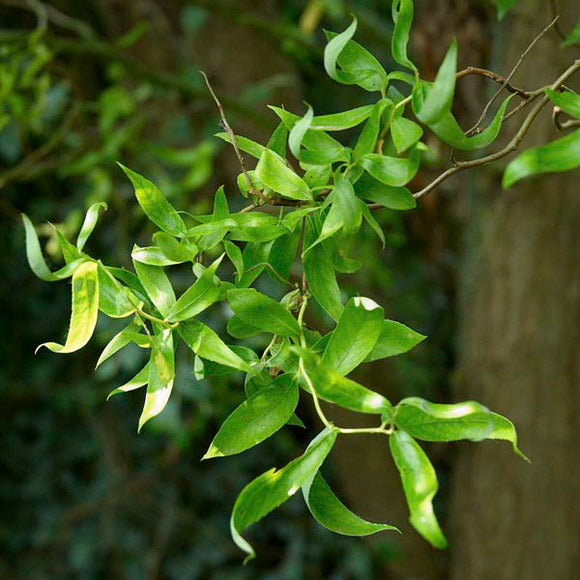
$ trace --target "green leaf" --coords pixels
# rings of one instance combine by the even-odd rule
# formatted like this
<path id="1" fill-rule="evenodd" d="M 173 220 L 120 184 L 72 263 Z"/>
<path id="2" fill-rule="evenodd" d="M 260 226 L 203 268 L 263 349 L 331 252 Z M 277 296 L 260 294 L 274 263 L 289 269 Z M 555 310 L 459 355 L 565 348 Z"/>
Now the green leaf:
<path id="1" fill-rule="evenodd" d="M 417 204 L 415 199 L 408 189 L 404 187 L 395 187 L 384 184 L 370 175 L 366 173 L 354 184 L 355 193 L 360 197 L 366 200 L 383 205 L 384 207 L 395 210 L 407 210 L 415 208 Z"/>
<path id="2" fill-rule="evenodd" d="M 164 231 L 170 234 L 180 237 L 184 236 L 186 232 L 186 227 L 181 217 L 157 187 L 155 184 L 133 171 L 119 164 L 134 186 L 136 196 L 139 203 L 144 212 L 151 221 Z"/>
<path id="3" fill-rule="evenodd" d="M 368 154 L 364 156 L 359 160 L 359 164 L 373 177 L 384 184 L 391 186 L 403 186 L 413 179 L 419 167 L 420 155 L 418 151 L 411 151 L 409 158 L 399 158 L 391 157 L 379 154 Z"/>
<path id="4" fill-rule="evenodd" d="M 349 129 L 358 125 L 370 117 L 376 105 L 364 105 L 364 106 L 338 113 L 331 114 L 313 117 L 310 129 L 314 130 L 331 131 L 340 131 Z"/>
<path id="5" fill-rule="evenodd" d="M 401 354 L 407 352 L 423 341 L 426 337 L 416 332 L 404 325 L 391 320 L 384 320 L 380 335 L 374 347 L 364 361 L 367 362 Z"/>
<path id="6" fill-rule="evenodd" d="M 302 487 L 303 496 L 311 514 L 321 525 L 336 533 L 347 536 L 365 536 L 386 530 L 399 531 L 396 527 L 384 524 L 371 523 L 361 518 L 348 509 L 335 495 L 319 472 L 313 476 Z"/>
<path id="7" fill-rule="evenodd" d="M 497 5 L 498 19 L 502 20 L 510 9 L 512 8 L 516 0 L 496 0 Z"/>
<path id="8" fill-rule="evenodd" d="M 416 68 L 407 55 L 407 48 L 409 40 L 409 35 L 412 24 L 414 11 L 413 0 L 393 0 L 392 5 L 392 15 L 394 23 L 394 28 L 391 43 L 391 50 L 393 58 L 397 63 L 410 69 L 416 72 Z"/>
<path id="9" fill-rule="evenodd" d="M 143 264 L 133 260 L 134 267 L 138 277 L 151 301 L 163 316 L 167 314 L 176 301 L 174 291 L 168 278 L 162 268 Z"/>
<path id="10" fill-rule="evenodd" d="M 223 365 L 207 359 L 203 359 L 205 376 L 226 376 L 235 373 L 238 369 L 228 366 Z M 246 347 L 234 345 L 227 345 L 229 349 L 237 355 L 250 366 L 257 365 L 259 362 L 259 357 L 254 351 Z"/>
<path id="11" fill-rule="evenodd" d="M 267 144 L 267 148 L 278 154 L 283 160 L 286 156 L 286 144 L 288 137 L 288 130 L 284 124 L 285 123 L 280 123 L 275 130 L 271 136 Z"/>
<path id="12" fill-rule="evenodd" d="M 168 322 L 174 323 L 192 318 L 196 316 L 220 299 L 222 291 L 221 287 L 221 283 L 215 281 L 215 273 L 222 260 L 223 255 L 210 265 L 189 289 L 185 291 L 170 309 L 165 316 Z"/>
<path id="13" fill-rule="evenodd" d="M 342 376 L 323 363 L 319 357 L 307 350 L 296 347 L 291 347 L 302 357 L 307 372 L 318 396 L 325 401 L 336 404 L 346 409 L 367 414 L 381 414 L 390 413 L 392 409 L 391 403 L 383 396 L 349 379 Z M 307 384 L 302 380 L 301 385 L 305 390 L 309 391 Z"/>
<path id="14" fill-rule="evenodd" d="M 243 276 L 244 270 L 244 264 L 242 252 L 240 248 L 232 242 L 228 240 L 224 240 L 224 248 L 228 257 L 236 270 L 237 276 L 239 278 Z"/>
<path id="15" fill-rule="evenodd" d="M 137 333 L 140 329 L 140 325 L 135 321 L 132 322 L 114 336 L 105 347 L 98 360 L 95 368 L 97 368 L 104 362 L 120 350 L 132 342 L 133 334 Z M 144 339 L 148 340 L 146 336 L 142 335 Z"/>
<path id="16" fill-rule="evenodd" d="M 404 117 L 396 117 L 391 124 L 391 136 L 396 149 L 397 153 L 401 154 L 415 145 L 421 138 L 423 134 L 423 130 L 419 125 Z"/>
<path id="17" fill-rule="evenodd" d="M 86 213 L 84 221 L 77 239 L 76 247 L 80 251 L 82 251 L 87 240 L 95 228 L 99 215 L 99 211 L 102 207 L 106 212 L 108 205 L 104 202 L 99 202 L 91 205 Z"/>
<path id="18" fill-rule="evenodd" d="M 278 273 L 280 277 L 287 280 L 290 275 L 291 269 L 295 259 L 300 239 L 300 230 L 297 229 L 292 232 L 286 234 L 276 239 L 273 244 L 268 258 L 268 262 L 274 269 Z M 278 277 L 271 276 L 277 281 L 279 281 Z"/>
<path id="19" fill-rule="evenodd" d="M 248 138 L 236 135 L 236 143 L 239 149 L 240 150 L 258 159 L 260 158 L 263 152 L 266 148 L 262 145 Z M 217 137 L 228 143 L 232 144 L 232 140 L 229 134 L 224 132 L 220 132 L 215 135 Z"/>
<path id="20" fill-rule="evenodd" d="M 326 165 L 340 161 L 348 161 L 349 157 L 349 149 L 345 147 L 338 141 L 320 129 L 314 130 L 310 129 L 303 137 L 302 144 L 305 149 L 301 151 L 301 163 L 312 165 Z M 282 121 L 290 131 L 300 119 L 298 116 L 283 109 L 273 106 L 269 106 Z"/>
<path id="21" fill-rule="evenodd" d="M 268 386 L 261 389 L 251 396 L 233 411 L 219 429 L 203 459 L 237 454 L 257 445 L 272 435 L 287 423 L 292 415 L 298 403 L 299 395 L 298 385 L 291 375 L 285 374 L 279 377 Z"/>
<path id="22" fill-rule="evenodd" d="M 312 199 L 312 195 L 310 190 L 304 181 L 286 165 L 285 161 L 275 153 L 265 148 L 256 168 L 256 175 L 265 185 L 281 195 L 288 198 L 308 201 Z"/>
<path id="23" fill-rule="evenodd" d="M 303 118 L 296 122 L 289 134 L 288 143 L 290 150 L 296 159 L 300 159 L 300 150 L 302 142 L 306 133 L 309 129 L 312 123 L 313 115 L 312 107 L 309 104 L 307 111 Z"/>
<path id="24" fill-rule="evenodd" d="M 114 276 L 106 267 L 99 263 L 98 266 L 99 291 L 99 310 L 108 316 L 115 318 L 123 318 L 129 316 L 135 312 L 135 307 L 139 304 L 139 300 L 133 295 L 129 289 L 120 284 Z M 131 295 L 134 301 L 129 300 Z"/>
<path id="25" fill-rule="evenodd" d="M 363 202 L 359 200 L 360 205 L 362 213 L 364 219 L 377 235 L 381 241 L 383 248 L 384 248 L 386 244 L 386 240 L 383 232 L 381 227 L 376 220 L 368 206 Z"/>
<path id="26" fill-rule="evenodd" d="M 155 335 L 153 348 L 149 364 L 149 370 L 147 391 L 144 406 L 139 421 L 138 432 L 140 432 L 143 426 L 147 421 L 161 413 L 165 407 L 169 399 L 172 389 L 175 377 L 175 357 L 172 333 L 170 329 L 164 329 L 160 335 Z"/>
<path id="27" fill-rule="evenodd" d="M 580 42 L 580 20 L 578 20 L 575 26 L 571 32 L 570 32 L 562 43 L 562 46 L 565 47 L 571 46 Z"/>
<path id="28" fill-rule="evenodd" d="M 570 92 L 571 91 L 556 92 L 548 88 L 546 92 L 552 102 L 566 113 L 571 116 L 577 119 L 580 119 L 580 95 Z"/>
<path id="29" fill-rule="evenodd" d="M 300 333 L 300 328 L 297 321 L 292 314 L 279 303 L 253 289 L 235 289 L 228 291 L 227 298 L 231 309 L 236 314 L 245 322 L 263 331 L 275 334 L 279 336 L 298 336 Z"/>
<path id="30" fill-rule="evenodd" d="M 414 110 L 415 114 L 420 121 L 429 126 L 439 121 L 446 115 L 450 113 L 455 89 L 457 60 L 457 44 L 454 39 L 438 72 L 434 83 L 427 88 L 426 95 L 421 101 L 419 106 L 414 106 L 420 101 L 413 100 Z"/>
<path id="31" fill-rule="evenodd" d="M 76 247 L 76 246 L 69 242 L 67 238 L 63 234 L 54 224 L 50 224 L 54 232 L 60 249 L 63 255 L 64 260 L 68 264 L 83 258 L 83 254 Z"/>
<path id="32" fill-rule="evenodd" d="M 272 469 L 264 473 L 254 480 L 244 488 L 236 500 L 231 517 L 230 525 L 232 536 L 236 545 L 248 554 L 246 561 L 255 557 L 255 553 L 251 545 L 241 536 L 242 532 L 290 498 L 318 469 L 332 448 L 337 435 L 336 431 L 324 430 L 312 442 L 303 455 L 297 458 L 280 470 Z"/>
<path id="33" fill-rule="evenodd" d="M 390 99 L 382 99 L 374 105 L 372 112 L 363 128 L 355 146 L 354 153 L 355 158 L 359 158 L 374 151 L 378 139 L 381 126 L 381 120 L 385 114 L 385 110 L 389 109 L 394 105 Z"/>
<path id="34" fill-rule="evenodd" d="M 213 330 L 197 320 L 192 320 L 180 323 L 177 329 L 178 333 L 187 345 L 194 353 L 203 358 L 225 366 L 231 367 L 249 373 L 254 373 L 252 367 L 229 347 L 225 344 Z"/>
<path id="35" fill-rule="evenodd" d="M 384 310 L 377 304 L 369 298 L 354 297 L 348 301 L 326 347 L 322 359 L 322 363 L 340 375 L 347 375 L 367 357 L 377 342 L 383 326 Z"/>
<path id="36" fill-rule="evenodd" d="M 401 476 L 402 482 L 410 513 L 410 522 L 417 531 L 433 546 L 440 549 L 446 548 L 448 544 L 439 526 L 433 510 L 432 500 L 438 489 L 438 483 L 435 471 L 427 456 L 421 448 L 409 434 L 398 429 L 389 438 L 390 447 L 393 458 Z"/>
<path id="37" fill-rule="evenodd" d="M 148 362 L 142 370 L 138 372 L 135 376 L 126 383 L 110 392 L 106 399 L 109 400 L 113 396 L 125 392 L 129 392 L 137 389 L 143 386 L 147 385 L 149 378 L 149 369 L 150 363 Z"/>
<path id="38" fill-rule="evenodd" d="M 564 172 L 580 167 L 580 130 L 577 130 L 561 138 L 548 144 L 526 150 L 515 159 L 509 163 L 505 171 L 502 182 L 504 189 L 508 188 L 525 177 L 551 172 Z"/>
<path id="39" fill-rule="evenodd" d="M 331 204 L 330 209 L 324 221 L 320 235 L 316 242 L 317 244 L 341 230 L 347 233 L 357 232 L 360 227 L 362 219 L 362 211 L 357 199 L 351 182 L 345 178 L 340 176 L 336 179 L 334 188 L 329 198 Z M 306 252 L 311 251 L 309 247 Z"/>
<path id="40" fill-rule="evenodd" d="M 164 232 L 156 232 L 153 236 L 153 240 L 164 255 L 170 260 L 176 263 L 181 263 L 189 261 L 193 262 L 198 252 L 197 246 L 189 240 L 185 239 L 179 241 L 173 236 Z M 162 265 L 160 264 L 152 264 L 155 265 Z"/>
<path id="41" fill-rule="evenodd" d="M 514 425 L 506 418 L 492 412 L 486 407 L 475 401 L 469 401 L 453 404 L 440 404 L 432 403 L 418 397 L 410 397 L 401 400 L 394 410 L 393 419 L 396 425 L 414 437 L 421 440 L 443 442 L 467 439 L 475 441 L 480 441 L 486 439 L 499 439 L 511 442 L 515 453 L 529 461 L 517 447 L 517 435 Z"/>
<path id="42" fill-rule="evenodd" d="M 456 149 L 470 151 L 486 147 L 494 141 L 499 134 L 508 104 L 514 95 L 509 95 L 503 102 L 489 126 L 482 132 L 467 138 L 452 113 L 448 113 L 435 123 L 431 124 L 429 127 L 442 141 Z M 419 94 L 419 91 L 414 91 L 413 97 Z"/>
<path id="43" fill-rule="evenodd" d="M 261 330 L 245 322 L 241 317 L 234 314 L 227 322 L 227 332 L 233 337 L 238 339 L 242 339 L 257 335 L 262 333 Z"/>
<path id="44" fill-rule="evenodd" d="M 36 350 L 44 346 L 55 353 L 69 353 L 77 351 L 87 344 L 92 336 L 97 322 L 99 297 L 99 285 L 97 263 L 93 262 L 84 262 L 75 270 L 72 280 L 72 311 L 69 330 L 64 346 L 54 342 L 42 343 Z"/>
<path id="45" fill-rule="evenodd" d="M 26 250 L 27 260 L 32 271 L 39 278 L 45 281 L 57 281 L 72 277 L 77 268 L 87 259 L 82 258 L 65 265 L 64 267 L 55 272 L 51 272 L 42 254 L 38 237 L 35 229 L 32 223 L 26 214 L 21 214 L 22 219 L 25 227 L 26 241 Z"/>
<path id="46" fill-rule="evenodd" d="M 146 265 L 162 267 L 175 265 L 183 262 L 180 260 L 173 260 L 167 257 L 161 248 L 155 246 L 141 247 L 135 244 L 132 249 L 131 256 L 134 261 L 139 262 Z"/>
<path id="47" fill-rule="evenodd" d="M 334 80 L 343 84 L 355 84 L 370 92 L 382 91 L 386 90 L 388 79 L 386 72 L 382 66 L 373 55 L 355 41 L 351 40 L 357 26 L 357 20 L 353 17 L 353 22 L 346 30 L 339 34 L 325 31 L 328 42 L 324 52 L 324 64 L 327 74 Z"/>
<path id="48" fill-rule="evenodd" d="M 310 291 L 320 306 L 335 320 L 339 319 L 343 309 L 340 290 L 336 278 L 335 270 L 331 258 L 328 254 L 324 244 L 317 244 L 309 250 L 303 258 L 303 266 Z M 320 230 L 318 225 L 310 215 L 306 222 L 304 245 L 308 248 L 316 241 Z"/>

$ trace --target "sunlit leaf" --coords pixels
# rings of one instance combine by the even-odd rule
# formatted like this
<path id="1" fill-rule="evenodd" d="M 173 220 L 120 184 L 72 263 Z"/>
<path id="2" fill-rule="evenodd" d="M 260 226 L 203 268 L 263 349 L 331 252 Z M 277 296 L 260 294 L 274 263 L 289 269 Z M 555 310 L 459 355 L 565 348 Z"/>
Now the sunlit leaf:
<path id="1" fill-rule="evenodd" d="M 211 264 L 188 290 L 184 292 L 166 314 L 165 316 L 168 322 L 177 322 L 195 317 L 206 309 L 220 299 L 221 293 L 220 282 L 216 283 L 215 274 L 221 262 L 222 256 Z"/>
<path id="2" fill-rule="evenodd" d="M 340 375 L 347 375 L 365 359 L 373 349 L 381 333 L 383 325 L 384 311 L 378 304 L 368 298 L 355 297 L 348 301 L 326 347 L 322 359 L 322 363 Z"/>
<path id="3" fill-rule="evenodd" d="M 237 546 L 248 554 L 246 561 L 255 557 L 255 553 L 252 547 L 240 534 L 250 526 L 261 519 L 296 493 L 301 487 L 318 469 L 332 448 L 337 435 L 335 431 L 325 430 L 314 439 L 304 454 L 294 460 L 280 470 L 272 469 L 264 473 L 247 485 L 238 496 L 233 509 L 230 524 L 232 536 Z"/>
<path id="4" fill-rule="evenodd" d="M 503 177 L 502 184 L 505 190 L 523 178 L 539 174 L 568 171 L 580 167 L 580 130 L 577 130 L 548 144 L 526 150 L 508 164 Z"/>
<path id="5" fill-rule="evenodd" d="M 299 393 L 298 385 L 291 375 L 285 374 L 279 377 L 268 386 L 259 390 L 240 405 L 231 413 L 221 426 L 203 459 L 231 455 L 242 452 L 262 442 L 284 426 L 292 415 L 298 403 Z"/>
<path id="6" fill-rule="evenodd" d="M 300 333 L 300 328 L 297 321 L 291 313 L 278 302 L 254 289 L 235 289 L 228 292 L 227 297 L 230 307 L 234 313 L 247 323 L 265 332 L 272 333 L 281 336 L 298 336 Z"/>
<path id="7" fill-rule="evenodd" d="M 134 260 L 133 263 L 139 280 L 143 286 L 152 302 L 164 317 L 176 301 L 175 295 L 173 289 L 169 280 L 162 268 L 143 264 Z"/>
<path id="8" fill-rule="evenodd" d="M 517 447 L 517 434 L 514 426 L 508 419 L 490 411 L 486 406 L 474 401 L 469 401 L 453 404 L 439 404 L 430 402 L 418 397 L 411 397 L 401 400 L 394 410 L 393 417 L 395 424 L 417 439 L 428 441 L 454 441 L 466 439 L 477 441 L 488 439 L 499 439 L 511 442 L 516 453 L 527 460 Z"/>
<path id="9" fill-rule="evenodd" d="M 42 254 L 38 237 L 35 229 L 31 221 L 25 214 L 21 214 L 22 219 L 25 227 L 26 239 L 26 250 L 27 260 L 32 271 L 39 278 L 45 281 L 56 281 L 65 279 L 71 277 L 77 269 L 85 260 L 84 257 L 66 265 L 62 268 L 55 272 L 51 272 Z"/>
<path id="10" fill-rule="evenodd" d="M 137 373 L 134 377 L 127 382 L 121 386 L 111 391 L 107 397 L 107 400 L 113 396 L 119 394 L 132 391 L 147 385 L 149 378 L 149 367 L 150 363 L 148 362 L 142 370 Z"/>
<path id="11" fill-rule="evenodd" d="M 139 332 L 140 328 L 141 328 L 137 321 L 133 321 L 114 336 L 104 348 L 96 364 L 96 368 L 97 368 L 108 359 L 133 341 L 134 335 Z M 151 346 L 148 337 L 145 335 L 140 335 L 147 344 L 149 346 Z"/>
<path id="12" fill-rule="evenodd" d="M 410 350 L 425 339 L 426 337 L 416 332 L 404 325 L 391 320 L 384 320 L 381 332 L 377 341 L 374 347 L 364 361 L 367 362 L 401 354 Z"/>
<path id="13" fill-rule="evenodd" d="M 386 398 L 352 380 L 342 376 L 323 363 L 319 357 L 304 348 L 292 347 L 303 359 L 306 370 L 319 398 L 349 410 L 369 414 L 383 414 L 391 412 L 392 406 Z M 302 380 L 301 385 L 307 392 L 309 390 L 306 380 Z"/>
<path id="14" fill-rule="evenodd" d="M 139 419 L 138 432 L 140 432 L 143 426 L 147 421 L 161 413 L 165 407 L 169 399 L 172 389 L 175 377 L 175 357 L 173 339 L 171 330 L 165 329 L 158 335 L 154 335 L 154 343 L 149 364 L 148 386 L 143 409 Z"/>
<path id="15" fill-rule="evenodd" d="M 139 203 L 144 212 L 151 221 L 164 231 L 175 236 L 184 236 L 186 231 L 186 227 L 181 217 L 157 187 L 155 184 L 133 171 L 119 164 L 134 186 L 136 196 Z"/>
<path id="16" fill-rule="evenodd" d="M 180 323 L 177 329 L 178 333 L 190 349 L 199 356 L 210 361 L 249 373 L 254 372 L 251 366 L 222 341 L 222 339 L 209 327 L 197 320 L 192 320 Z"/>
<path id="17" fill-rule="evenodd" d="M 98 266 L 99 290 L 99 310 L 108 316 L 115 318 L 123 318 L 131 315 L 135 311 L 135 307 L 141 304 L 137 298 L 133 295 L 130 290 L 122 285 L 105 266 L 99 263 Z"/>
<path id="18" fill-rule="evenodd" d="M 66 341 L 64 345 L 53 342 L 42 343 L 37 350 L 44 346 L 53 352 L 62 353 L 69 353 L 77 351 L 87 344 L 92 336 L 98 318 L 99 286 L 97 263 L 93 262 L 84 262 L 75 270 L 72 280 L 72 311 L 69 329 Z"/>
<path id="19" fill-rule="evenodd" d="M 284 160 L 272 151 L 265 149 L 260 159 L 256 168 L 256 175 L 265 185 L 285 197 L 302 200 L 312 200 L 312 195 L 310 190 L 304 181 L 293 171 L 287 166 Z"/>

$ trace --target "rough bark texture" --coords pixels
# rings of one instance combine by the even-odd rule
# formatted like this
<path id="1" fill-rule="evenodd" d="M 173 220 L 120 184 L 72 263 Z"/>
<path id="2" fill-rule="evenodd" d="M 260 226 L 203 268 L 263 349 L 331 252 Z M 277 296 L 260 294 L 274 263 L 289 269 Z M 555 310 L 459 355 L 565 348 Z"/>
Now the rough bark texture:
<path id="1" fill-rule="evenodd" d="M 569 580 L 577 577 L 580 564 L 580 454 L 577 447 L 580 434 L 580 359 L 577 345 L 580 338 L 580 197 L 578 172 L 525 181 L 505 194 L 494 179 L 487 191 L 478 191 L 468 226 L 468 241 L 461 297 L 461 354 L 458 391 L 459 398 L 474 398 L 513 419 L 518 429 L 522 448 L 534 462 L 530 466 L 512 454 L 508 445 L 492 442 L 461 446 L 452 485 L 452 578 L 456 580 L 511 580 L 515 578 Z M 533 0 L 522 2 L 499 41 L 510 45 L 500 48 L 504 72 L 515 61 L 537 29 L 550 19 L 545 1 Z M 538 86 L 555 76 L 574 55 L 559 49 L 557 37 L 548 38 L 534 51 L 518 81 L 528 86 Z M 556 137 L 546 110 L 543 120 L 534 128 L 525 146 Z M 564 28 L 578 17 L 578 8 L 575 0 L 562 1 Z"/>

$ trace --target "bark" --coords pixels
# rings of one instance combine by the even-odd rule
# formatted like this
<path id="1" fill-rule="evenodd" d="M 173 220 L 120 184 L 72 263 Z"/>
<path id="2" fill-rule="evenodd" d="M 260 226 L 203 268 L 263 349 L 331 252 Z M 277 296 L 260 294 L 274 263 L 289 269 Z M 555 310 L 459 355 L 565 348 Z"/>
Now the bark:
<path id="1" fill-rule="evenodd" d="M 477 192 L 473 212 L 467 224 L 468 241 L 461 291 L 461 350 L 457 399 L 474 398 L 512 419 L 518 428 L 521 446 L 534 462 L 531 466 L 514 456 L 507 444 L 491 442 L 461 445 L 452 483 L 452 578 L 459 580 L 510 580 L 515 578 L 568 580 L 577 577 L 580 560 L 580 458 L 577 441 L 580 435 L 580 358 L 576 349 L 580 334 L 580 267 L 580 199 L 577 172 L 526 181 L 507 192 L 501 192 L 495 178 L 489 179 L 489 190 Z M 499 41 L 504 71 L 508 70 L 536 32 L 550 17 L 546 1 L 531 0 L 517 4 L 518 9 Z M 557 75 L 574 55 L 560 50 L 556 35 L 546 38 L 530 57 L 518 81 L 536 87 Z M 543 120 L 536 126 L 524 145 L 556 138 L 546 110 Z M 563 26 L 575 21 L 576 0 L 563 1 Z"/>

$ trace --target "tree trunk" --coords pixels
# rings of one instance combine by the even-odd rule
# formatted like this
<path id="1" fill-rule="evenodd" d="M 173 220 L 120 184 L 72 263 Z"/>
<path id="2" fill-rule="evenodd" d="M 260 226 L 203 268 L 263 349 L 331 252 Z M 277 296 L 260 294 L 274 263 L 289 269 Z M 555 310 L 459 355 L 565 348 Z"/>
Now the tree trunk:
<path id="1" fill-rule="evenodd" d="M 580 192 L 577 172 L 529 180 L 503 193 L 495 179 L 486 192 L 478 192 L 467 228 L 468 240 L 461 292 L 461 329 L 458 399 L 474 398 L 512 419 L 518 430 L 521 446 L 533 462 L 530 466 L 514 455 L 507 444 L 493 442 L 461 445 L 453 478 L 451 510 L 452 536 L 452 578 L 458 580 L 511 580 L 515 578 L 569 580 L 577 577 L 580 561 L 580 455 L 577 448 L 580 435 L 580 359 L 577 346 L 580 336 Z M 508 71 L 538 29 L 551 19 L 545 0 L 522 1 L 512 19 L 509 37 L 511 45 L 500 51 L 506 59 L 501 68 Z M 517 83 L 538 87 L 556 76 L 575 55 L 560 50 L 558 37 L 550 35 L 532 52 Z M 524 146 L 557 138 L 546 110 Z M 565 28 L 577 18 L 577 0 L 565 0 L 562 23 Z"/>

